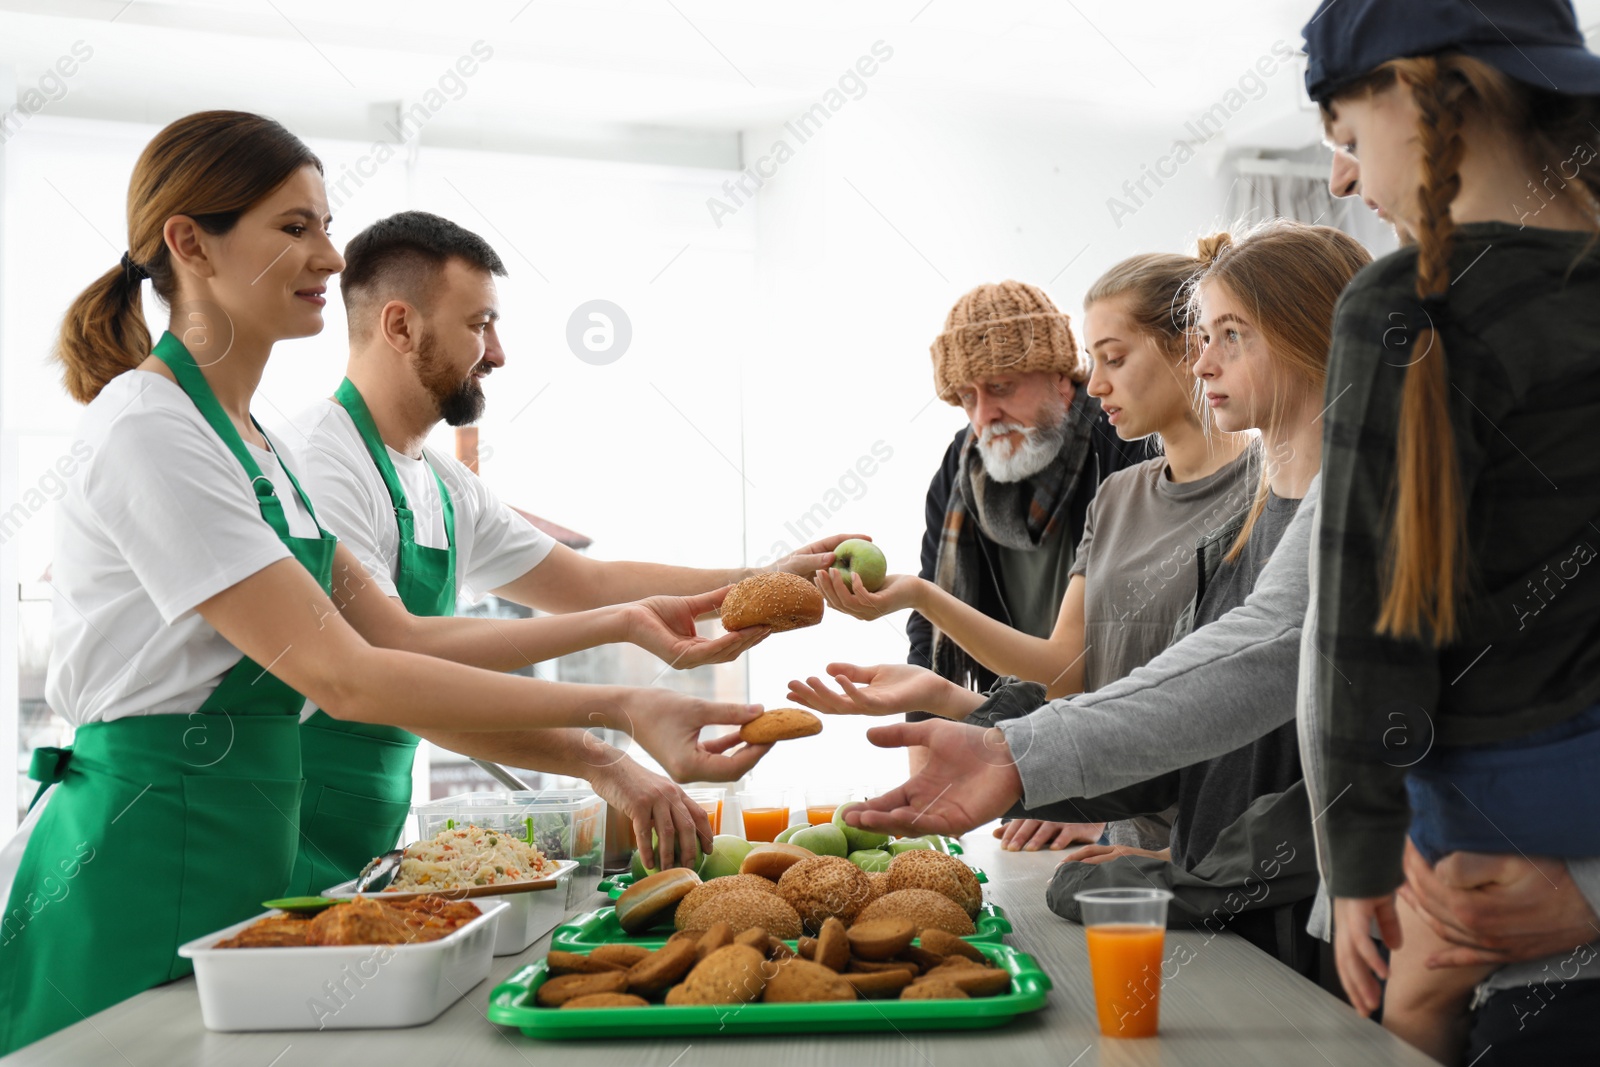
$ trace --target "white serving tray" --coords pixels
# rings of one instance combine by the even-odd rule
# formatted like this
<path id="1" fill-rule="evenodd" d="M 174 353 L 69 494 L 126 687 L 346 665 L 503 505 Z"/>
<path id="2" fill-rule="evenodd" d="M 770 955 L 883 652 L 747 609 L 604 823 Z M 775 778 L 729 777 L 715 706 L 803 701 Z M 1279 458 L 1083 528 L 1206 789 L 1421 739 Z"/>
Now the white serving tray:
<path id="1" fill-rule="evenodd" d="M 481 905 L 489 901 L 504 901 L 507 906 L 498 916 L 493 952 L 494 956 L 514 955 L 524 951 L 567 918 L 568 887 L 578 863 L 572 860 L 555 861 L 558 870 L 537 880 L 471 888 L 465 893 Z M 346 899 L 354 896 L 354 879 L 322 892 L 325 897 Z M 380 891 L 365 895 L 378 900 L 420 896 L 424 893 L 387 893 Z M 434 891 L 433 895 L 454 899 L 464 894 L 450 891 Z"/>
<path id="2" fill-rule="evenodd" d="M 193 960 L 204 1026 L 215 1031 L 358 1029 L 404 1027 L 426 1024 L 488 976 L 498 917 L 508 906 L 500 899 L 475 901 L 483 914 L 440 940 L 415 944 L 216 949 L 214 944 L 239 932 L 263 916 L 256 916 L 180 946 L 178 955 Z"/>

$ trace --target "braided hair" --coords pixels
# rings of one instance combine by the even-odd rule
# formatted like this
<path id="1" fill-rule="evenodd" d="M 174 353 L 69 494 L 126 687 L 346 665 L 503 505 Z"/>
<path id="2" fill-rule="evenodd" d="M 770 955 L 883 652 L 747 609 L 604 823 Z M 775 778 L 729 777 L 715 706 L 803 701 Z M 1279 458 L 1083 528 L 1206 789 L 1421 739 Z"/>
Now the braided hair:
<path id="1" fill-rule="evenodd" d="M 1421 172 L 1411 239 L 1417 248 L 1415 291 L 1426 317 L 1414 347 L 1420 354 L 1404 370 L 1390 529 L 1385 551 L 1380 610 L 1374 631 L 1394 638 L 1421 638 L 1425 631 L 1437 646 L 1457 636 L 1468 560 L 1465 493 L 1449 406 L 1450 383 L 1441 326 L 1446 312 L 1455 224 L 1450 208 L 1461 190 L 1460 169 L 1466 146 L 1463 128 L 1469 109 L 1506 129 L 1518 132 L 1532 160 L 1560 161 L 1573 144 L 1587 144 L 1600 114 L 1600 101 L 1537 89 L 1515 82 L 1486 63 L 1455 53 L 1390 60 L 1321 104 L 1325 126 L 1332 124 L 1337 101 L 1373 95 L 1400 84 L 1408 89 L 1417 111 Z M 1600 228 L 1600 177 L 1592 169 L 1565 176 L 1559 195 L 1568 197 Z M 1573 264 L 1592 249 L 1593 239 Z"/>

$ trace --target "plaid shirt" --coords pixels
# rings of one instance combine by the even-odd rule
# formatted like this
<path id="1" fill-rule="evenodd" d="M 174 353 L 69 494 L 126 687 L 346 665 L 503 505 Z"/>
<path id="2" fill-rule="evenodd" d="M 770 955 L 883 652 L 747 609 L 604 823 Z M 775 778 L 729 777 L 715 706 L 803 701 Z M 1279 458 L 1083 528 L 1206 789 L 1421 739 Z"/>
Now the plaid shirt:
<path id="1" fill-rule="evenodd" d="M 1600 250 L 1583 254 L 1589 235 L 1476 222 L 1458 227 L 1443 333 L 1450 386 L 1449 402 L 1467 503 L 1468 581 L 1458 640 L 1442 647 L 1376 636 L 1404 366 L 1429 355 L 1413 347 L 1425 315 L 1415 296 L 1415 249 L 1405 248 L 1367 267 L 1350 283 L 1336 310 L 1326 397 L 1317 597 L 1319 794 L 1325 806 L 1329 877 L 1335 897 L 1383 896 L 1402 882 L 1401 855 L 1410 818 L 1404 776 L 1435 745 L 1474 745 L 1506 740 L 1564 720 L 1600 699 Z"/>

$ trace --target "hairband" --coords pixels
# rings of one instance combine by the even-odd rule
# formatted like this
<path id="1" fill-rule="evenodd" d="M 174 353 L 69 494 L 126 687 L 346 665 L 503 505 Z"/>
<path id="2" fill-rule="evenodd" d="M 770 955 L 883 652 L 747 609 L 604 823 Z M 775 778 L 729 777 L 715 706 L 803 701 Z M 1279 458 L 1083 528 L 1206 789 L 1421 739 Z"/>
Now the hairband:
<path id="1" fill-rule="evenodd" d="M 150 278 L 148 271 L 141 265 L 131 259 L 129 253 L 125 251 L 121 257 L 120 264 L 127 278 L 131 281 L 140 281 Z"/>

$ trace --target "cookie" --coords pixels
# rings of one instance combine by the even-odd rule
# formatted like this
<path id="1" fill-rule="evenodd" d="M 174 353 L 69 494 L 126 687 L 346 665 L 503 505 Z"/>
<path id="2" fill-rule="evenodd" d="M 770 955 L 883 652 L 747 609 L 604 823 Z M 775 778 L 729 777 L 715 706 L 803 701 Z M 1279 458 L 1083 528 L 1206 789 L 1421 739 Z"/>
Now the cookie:
<path id="1" fill-rule="evenodd" d="M 596 959 L 592 956 L 557 950 L 552 950 L 547 956 L 547 966 L 552 978 L 570 974 L 592 974 L 627 969 L 621 965 L 601 959 Z"/>
<path id="2" fill-rule="evenodd" d="M 629 982 L 627 973 L 619 970 L 598 974 L 571 974 L 548 979 L 539 988 L 535 996 L 536 1005 L 546 1007 L 556 1007 L 575 997 L 600 993 L 622 993 L 627 991 Z"/>
<path id="3" fill-rule="evenodd" d="M 837 917 L 829 917 L 823 923 L 817 937 L 815 953 L 813 958 L 815 962 L 836 972 L 842 972 L 849 961 L 851 946 L 844 924 Z"/>
<path id="4" fill-rule="evenodd" d="M 857 922 L 848 929 L 849 950 L 859 958 L 871 960 L 888 960 L 908 948 L 916 935 L 916 929 L 910 921 L 902 919 L 885 919 L 869 922 Z"/>
<path id="5" fill-rule="evenodd" d="M 651 950 L 642 946 L 629 944 L 606 944 L 593 949 L 589 954 L 589 959 L 626 969 L 649 955 Z"/>
<path id="6" fill-rule="evenodd" d="M 836 972 L 817 963 L 801 959 L 793 959 L 778 965 L 774 976 L 767 982 L 763 1000 L 768 1003 L 796 1003 L 856 1000 L 856 993 L 851 984 Z"/>
<path id="7" fill-rule="evenodd" d="M 875 973 L 902 970 L 915 977 L 922 973 L 922 969 L 917 963 L 907 960 L 875 961 L 852 957 L 848 966 L 849 971 L 859 973 Z"/>
<path id="8" fill-rule="evenodd" d="M 896 968 L 879 972 L 858 972 L 848 973 L 841 976 L 856 992 L 862 999 L 885 999 L 897 997 L 903 989 L 907 988 L 913 980 L 911 972 L 901 968 Z"/>
<path id="9" fill-rule="evenodd" d="M 572 998 L 560 1005 L 564 1009 L 634 1007 L 649 1007 L 649 1002 L 643 998 L 625 993 L 595 993 Z"/>
<path id="10" fill-rule="evenodd" d="M 670 942 L 632 966 L 626 973 L 628 991 L 647 998 L 658 995 L 685 977 L 699 960 L 697 942 L 687 939 Z"/>
<path id="11" fill-rule="evenodd" d="M 768 711 L 741 726 L 739 736 L 742 741 L 753 744 L 767 744 L 819 734 L 822 730 L 822 723 L 819 717 L 806 710 L 790 708 Z"/>
<path id="12" fill-rule="evenodd" d="M 926 947 L 913 944 L 897 955 L 899 959 L 915 963 L 920 969 L 925 970 L 931 969 L 943 963 L 947 956 L 931 950 Z"/>
<path id="13" fill-rule="evenodd" d="M 947 981 L 925 981 L 913 983 L 900 991 L 899 999 L 906 1000 L 958 999 L 970 999 L 967 993 Z"/>
<path id="14" fill-rule="evenodd" d="M 670 989 L 665 1000 L 668 1005 L 702 1005 L 747 1003 L 761 998 L 766 987 L 768 975 L 774 967 L 761 953 L 745 945 L 731 944 L 714 951 L 690 971 L 682 983 Z"/>
<path id="15" fill-rule="evenodd" d="M 922 948 L 946 956 L 958 955 L 981 964 L 986 964 L 987 960 L 982 951 L 970 942 L 946 931 L 936 928 L 929 928 L 921 931 L 919 941 Z"/>
<path id="16" fill-rule="evenodd" d="M 707 928 L 700 936 L 697 942 L 697 951 L 698 959 L 702 960 L 712 952 L 733 942 L 733 928 L 726 922 L 718 922 Z"/>
<path id="17" fill-rule="evenodd" d="M 770 955 L 771 936 L 763 927 L 755 926 L 747 929 L 731 939 L 733 943 L 746 945 L 761 952 L 765 955 Z"/>
<path id="18" fill-rule="evenodd" d="M 937 975 L 927 974 L 917 981 L 933 984 L 947 982 L 971 997 L 995 996 L 1010 991 L 1010 975 L 1003 970 L 974 965 L 967 967 L 940 967 Z"/>

